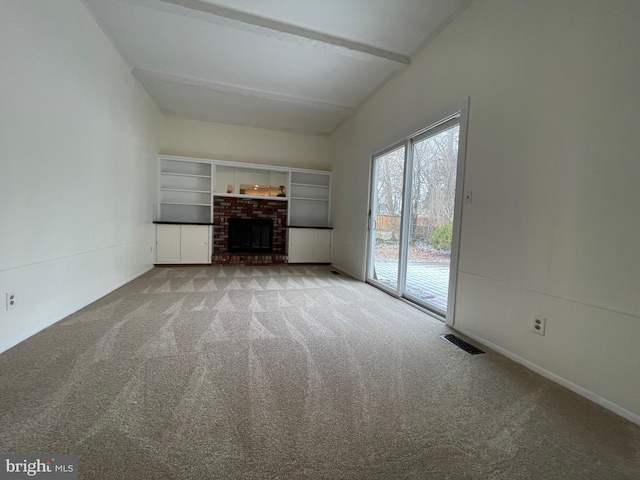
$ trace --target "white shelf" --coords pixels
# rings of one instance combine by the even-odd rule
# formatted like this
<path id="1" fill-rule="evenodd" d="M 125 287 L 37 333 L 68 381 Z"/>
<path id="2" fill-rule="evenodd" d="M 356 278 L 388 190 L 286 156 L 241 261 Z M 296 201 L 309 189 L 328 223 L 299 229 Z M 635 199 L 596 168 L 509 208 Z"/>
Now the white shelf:
<path id="1" fill-rule="evenodd" d="M 160 157 L 158 184 L 158 220 L 163 221 L 178 221 L 204 223 L 212 221 L 212 178 L 213 174 L 211 162 L 165 157 Z"/>
<path id="2" fill-rule="evenodd" d="M 292 200 L 304 200 L 315 201 L 328 202 L 329 200 L 325 198 L 321 198 L 295 197 L 291 197 Z"/>
<path id="3" fill-rule="evenodd" d="M 291 201 L 289 205 L 289 226 L 298 226 L 329 227 L 330 213 L 329 207 L 331 176 L 327 173 L 307 171 L 292 171 L 290 181 L 290 191 Z"/>
<path id="4" fill-rule="evenodd" d="M 291 185 L 294 186 L 313 187 L 320 188 L 324 188 L 328 189 L 330 187 L 327 185 L 310 184 L 306 183 L 298 183 L 292 182 Z"/>
<path id="5" fill-rule="evenodd" d="M 163 187 L 162 186 L 161 191 L 182 192 L 192 193 L 209 194 L 211 193 L 211 191 L 201 190 L 188 189 L 178 188 L 167 187 Z"/>
<path id="6" fill-rule="evenodd" d="M 291 184 L 297 184 L 311 186 L 317 186 L 317 187 L 330 185 L 330 176 L 325 173 L 304 171 L 291 171 Z"/>
<path id="7" fill-rule="evenodd" d="M 209 207 L 212 205 L 210 204 L 200 203 L 196 203 L 176 202 L 160 202 L 161 205 L 181 205 L 198 206 Z"/>
<path id="8" fill-rule="evenodd" d="M 272 200 L 283 201 L 287 201 L 287 197 L 267 196 L 255 196 L 243 194 L 231 194 L 217 193 L 212 194 L 216 197 L 229 197 L 236 198 L 255 199 Z"/>
<path id="9" fill-rule="evenodd" d="M 182 173 L 177 173 L 162 171 L 160 175 L 179 177 L 204 178 L 209 179 L 212 177 L 209 175 L 190 174 Z"/>

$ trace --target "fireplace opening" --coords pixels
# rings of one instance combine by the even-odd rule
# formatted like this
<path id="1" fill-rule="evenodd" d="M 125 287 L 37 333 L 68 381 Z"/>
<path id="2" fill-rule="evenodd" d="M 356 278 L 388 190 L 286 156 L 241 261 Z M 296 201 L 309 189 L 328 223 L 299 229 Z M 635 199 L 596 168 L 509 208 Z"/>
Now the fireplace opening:
<path id="1" fill-rule="evenodd" d="M 228 253 L 272 253 L 273 237 L 273 220 L 269 219 L 253 219 L 229 218 L 228 245 Z"/>

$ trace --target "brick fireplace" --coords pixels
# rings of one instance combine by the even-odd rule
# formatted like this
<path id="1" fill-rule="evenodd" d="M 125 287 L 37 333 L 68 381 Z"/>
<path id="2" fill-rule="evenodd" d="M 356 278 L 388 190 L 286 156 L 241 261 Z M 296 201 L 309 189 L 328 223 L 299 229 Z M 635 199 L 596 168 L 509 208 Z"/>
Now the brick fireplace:
<path id="1" fill-rule="evenodd" d="M 214 200 L 213 251 L 212 264 L 270 265 L 287 264 L 286 252 L 287 234 L 286 222 L 287 218 L 287 201 L 268 199 L 248 199 L 233 197 L 227 197 L 215 196 Z M 230 218 L 269 220 L 273 221 L 273 230 L 272 253 L 229 253 L 229 222 Z"/>

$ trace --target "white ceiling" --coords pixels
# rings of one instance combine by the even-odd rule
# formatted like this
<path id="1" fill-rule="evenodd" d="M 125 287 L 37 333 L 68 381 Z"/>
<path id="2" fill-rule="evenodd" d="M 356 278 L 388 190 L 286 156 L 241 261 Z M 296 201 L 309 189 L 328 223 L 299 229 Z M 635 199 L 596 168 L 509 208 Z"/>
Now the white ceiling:
<path id="1" fill-rule="evenodd" d="M 165 114 L 208 121 L 311 134 L 329 134 L 395 72 L 408 66 L 414 53 L 440 31 L 473 0 L 83 0 L 129 66 L 136 77 Z"/>

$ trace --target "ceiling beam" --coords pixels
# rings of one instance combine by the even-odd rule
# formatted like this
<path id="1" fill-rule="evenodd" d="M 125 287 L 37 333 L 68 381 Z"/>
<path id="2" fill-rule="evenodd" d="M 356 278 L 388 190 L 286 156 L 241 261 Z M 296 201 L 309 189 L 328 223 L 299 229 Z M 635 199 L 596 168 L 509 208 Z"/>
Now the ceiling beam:
<path id="1" fill-rule="evenodd" d="M 340 115 L 351 115 L 354 111 L 353 107 L 335 104 L 277 93 L 213 82 L 182 76 L 138 68 L 133 68 L 131 72 L 134 77 L 144 84 L 146 80 L 154 80 L 183 85 L 224 93 L 254 98 L 269 101 L 304 107 L 320 111 L 329 112 Z"/>
<path id="2" fill-rule="evenodd" d="M 411 64 L 411 57 L 368 45 L 274 20 L 210 3 L 206 3 L 199 0 L 121 0 L 128 3 L 153 8 L 167 12 L 200 19 L 216 24 L 270 38 L 326 50 L 331 52 L 365 61 L 384 61 L 393 63 L 399 69 Z"/>

